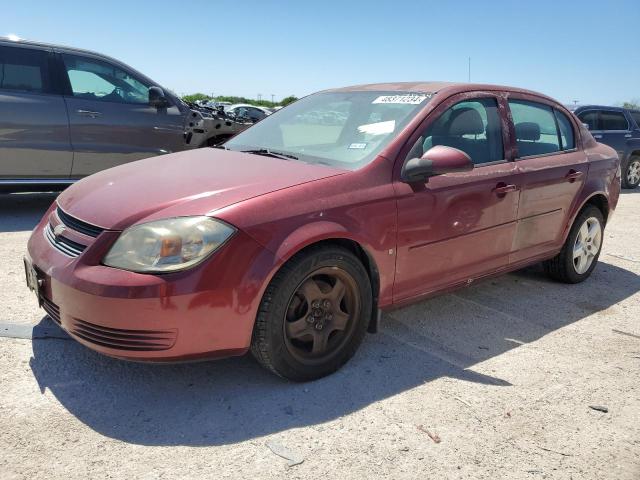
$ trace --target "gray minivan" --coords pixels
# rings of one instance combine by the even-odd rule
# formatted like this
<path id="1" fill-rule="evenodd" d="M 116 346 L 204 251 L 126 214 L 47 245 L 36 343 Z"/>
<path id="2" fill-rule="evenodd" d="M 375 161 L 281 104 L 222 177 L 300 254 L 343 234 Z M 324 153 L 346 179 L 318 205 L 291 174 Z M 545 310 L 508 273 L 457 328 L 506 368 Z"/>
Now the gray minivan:
<path id="1" fill-rule="evenodd" d="M 84 50 L 0 37 L 0 189 L 12 191 L 63 187 L 82 177 L 116 165 L 151 156 L 220 143 L 251 125 L 224 116 L 221 112 L 187 104 L 172 93 L 130 67 L 112 58 Z"/>

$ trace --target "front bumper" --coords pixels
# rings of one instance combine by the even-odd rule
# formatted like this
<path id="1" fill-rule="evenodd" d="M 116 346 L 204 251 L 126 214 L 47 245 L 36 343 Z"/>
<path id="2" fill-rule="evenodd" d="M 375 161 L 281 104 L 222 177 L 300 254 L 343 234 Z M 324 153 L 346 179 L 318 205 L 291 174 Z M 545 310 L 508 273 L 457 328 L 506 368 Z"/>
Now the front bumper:
<path id="1" fill-rule="evenodd" d="M 275 261 L 275 256 L 242 232 L 237 232 L 231 240 L 204 262 L 187 271 L 161 275 L 138 274 L 101 265 L 100 260 L 120 233 L 105 231 L 77 257 L 73 258 L 56 249 L 45 235 L 49 222 L 55 222 L 56 214 L 53 208 L 35 229 L 28 243 L 28 260 L 34 267 L 41 282 L 40 290 L 42 306 L 53 319 L 76 340 L 92 349 L 113 357 L 143 361 L 177 361 L 213 357 L 240 355 L 247 351 L 259 303 Z"/>

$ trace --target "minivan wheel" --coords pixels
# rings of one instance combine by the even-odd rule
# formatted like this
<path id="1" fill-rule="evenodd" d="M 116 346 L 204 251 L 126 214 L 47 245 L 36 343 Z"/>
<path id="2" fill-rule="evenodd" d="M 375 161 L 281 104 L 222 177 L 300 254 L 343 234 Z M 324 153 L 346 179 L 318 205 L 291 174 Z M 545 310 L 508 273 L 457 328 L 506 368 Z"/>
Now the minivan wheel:
<path id="1" fill-rule="evenodd" d="M 626 189 L 635 189 L 640 183 L 640 156 L 631 156 L 627 165 L 627 166 L 622 175 L 622 187 Z"/>
<path id="2" fill-rule="evenodd" d="M 273 278 L 264 294 L 255 323 L 251 347 L 252 354 L 265 367 L 280 376 L 295 381 L 307 381 L 323 377 L 336 371 L 353 356 L 365 335 L 372 308 L 372 297 L 371 286 L 367 271 L 357 257 L 347 250 L 340 247 L 321 247 L 312 248 L 292 257 Z"/>
<path id="3" fill-rule="evenodd" d="M 595 267 L 601 251 L 604 229 L 604 223 L 601 211 L 596 207 L 591 205 L 584 208 L 576 218 L 561 252 L 554 258 L 544 262 L 545 271 L 554 279 L 567 283 L 579 283 L 589 277 Z"/>

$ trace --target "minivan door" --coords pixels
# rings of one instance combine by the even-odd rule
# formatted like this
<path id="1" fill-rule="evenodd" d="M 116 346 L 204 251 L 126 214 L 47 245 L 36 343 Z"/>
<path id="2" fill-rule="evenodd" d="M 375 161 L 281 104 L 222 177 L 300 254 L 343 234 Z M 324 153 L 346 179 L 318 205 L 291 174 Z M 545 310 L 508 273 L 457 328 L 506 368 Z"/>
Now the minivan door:
<path id="1" fill-rule="evenodd" d="M 68 82 L 68 89 L 65 98 L 69 114 L 71 138 L 74 154 L 71 176 L 76 178 L 131 161 L 184 149 L 185 117 L 176 105 L 171 104 L 165 108 L 157 108 L 148 104 L 148 83 L 122 67 L 91 56 L 61 53 Z"/>
<path id="2" fill-rule="evenodd" d="M 6 45 L 0 45 L 0 179 L 41 179 L 50 181 L 54 179 L 69 179 L 72 162 L 72 152 L 69 135 L 69 122 L 63 98 L 56 86 L 52 53 L 47 50 L 26 45 Z"/>

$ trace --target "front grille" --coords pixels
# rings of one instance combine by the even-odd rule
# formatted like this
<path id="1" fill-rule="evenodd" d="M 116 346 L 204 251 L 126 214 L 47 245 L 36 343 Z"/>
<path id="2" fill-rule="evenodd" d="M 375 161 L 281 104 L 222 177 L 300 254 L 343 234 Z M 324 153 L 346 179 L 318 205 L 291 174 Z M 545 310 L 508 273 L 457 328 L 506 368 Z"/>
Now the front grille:
<path id="1" fill-rule="evenodd" d="M 57 249 L 64 254 L 71 257 L 76 257 L 80 255 L 86 248 L 86 246 L 73 241 L 62 236 L 55 236 L 52 229 L 50 223 L 45 227 L 44 232 L 45 236 L 51 245 Z"/>
<path id="2" fill-rule="evenodd" d="M 78 219 L 66 213 L 59 207 L 57 207 L 56 213 L 61 222 L 66 226 L 71 229 L 92 237 L 96 237 L 101 234 L 104 230 L 103 228 L 93 225 Z"/>
<path id="3" fill-rule="evenodd" d="M 42 306 L 48 315 L 53 321 L 59 325 L 61 324 L 59 307 L 54 303 L 46 298 L 42 297 Z"/>
<path id="4" fill-rule="evenodd" d="M 134 351 L 153 351 L 166 350 L 172 347 L 176 340 L 177 334 L 177 330 L 134 330 L 110 328 L 94 324 L 78 319 L 73 319 L 73 325 L 70 331 L 78 337 L 89 342 L 100 346 L 114 349 Z"/>

